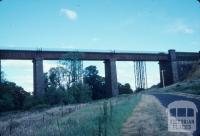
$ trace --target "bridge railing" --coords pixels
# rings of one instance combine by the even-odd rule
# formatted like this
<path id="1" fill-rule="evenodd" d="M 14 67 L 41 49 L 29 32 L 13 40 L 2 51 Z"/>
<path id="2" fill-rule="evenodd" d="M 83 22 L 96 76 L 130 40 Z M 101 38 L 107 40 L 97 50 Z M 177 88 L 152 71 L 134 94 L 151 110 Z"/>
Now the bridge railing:
<path id="1" fill-rule="evenodd" d="M 47 48 L 35 47 L 37 48 L 31 47 L 0 47 L 0 50 L 9 50 L 24 51 L 63 51 L 78 52 L 95 52 L 110 53 L 136 53 L 141 54 L 139 53 L 143 54 L 141 53 L 157 54 L 161 53 L 162 54 L 167 54 L 167 52 L 150 51 L 140 51 L 124 50 L 110 50 L 94 49 L 80 49 L 64 48 Z"/>

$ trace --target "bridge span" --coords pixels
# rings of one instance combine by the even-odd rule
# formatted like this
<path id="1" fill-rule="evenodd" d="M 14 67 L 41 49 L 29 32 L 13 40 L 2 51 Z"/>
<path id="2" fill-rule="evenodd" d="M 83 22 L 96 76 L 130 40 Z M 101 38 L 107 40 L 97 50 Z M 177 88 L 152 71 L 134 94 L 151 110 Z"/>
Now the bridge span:
<path id="1" fill-rule="evenodd" d="M 34 95 L 38 96 L 44 94 L 44 89 L 43 66 L 43 60 L 59 60 L 64 57 L 69 59 L 73 59 L 74 55 L 76 55 L 77 59 L 84 60 L 103 60 L 105 65 L 105 72 L 106 88 L 108 96 L 114 96 L 118 95 L 117 73 L 116 70 L 116 61 L 155 61 L 159 62 L 160 69 L 160 73 L 161 85 L 165 84 L 166 85 L 170 85 L 177 82 L 182 80 L 191 69 L 193 64 L 198 62 L 200 58 L 200 52 L 177 52 L 174 50 L 168 50 L 168 53 L 155 53 L 119 52 L 112 51 L 110 52 L 74 51 L 65 51 L 31 50 L 24 50 L 0 49 L 0 60 L 5 60 L 9 59 L 16 60 L 32 60 L 33 64 L 34 91 Z"/>

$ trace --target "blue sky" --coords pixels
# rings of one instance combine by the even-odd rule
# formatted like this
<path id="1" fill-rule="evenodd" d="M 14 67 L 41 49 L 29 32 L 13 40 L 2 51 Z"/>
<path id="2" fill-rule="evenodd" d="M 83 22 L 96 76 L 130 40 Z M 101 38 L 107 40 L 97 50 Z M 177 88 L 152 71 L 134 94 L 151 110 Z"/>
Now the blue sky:
<path id="1" fill-rule="evenodd" d="M 83 0 L 17 0 L 3 0 L 0 4 L 0 48 L 39 48 L 68 49 L 112 50 L 143 51 L 162 51 L 167 52 L 168 49 L 175 49 L 178 51 L 199 51 L 200 47 L 200 3 L 196 0 Z M 32 65 L 31 61 L 2 61 L 3 69 L 6 74 L 6 78 L 16 82 L 29 90 L 32 88 Z M 118 62 L 117 65 L 119 81 L 131 83 L 132 87 L 134 82 L 130 73 L 133 73 L 133 67 L 132 62 Z M 149 84 L 151 85 L 159 81 L 158 66 L 155 62 L 147 65 L 148 66 Z M 84 62 L 85 66 L 92 64 L 96 64 L 100 70 L 100 74 L 103 75 L 103 62 Z M 45 70 L 46 71 L 51 67 L 56 65 L 52 62 L 44 62 Z"/>

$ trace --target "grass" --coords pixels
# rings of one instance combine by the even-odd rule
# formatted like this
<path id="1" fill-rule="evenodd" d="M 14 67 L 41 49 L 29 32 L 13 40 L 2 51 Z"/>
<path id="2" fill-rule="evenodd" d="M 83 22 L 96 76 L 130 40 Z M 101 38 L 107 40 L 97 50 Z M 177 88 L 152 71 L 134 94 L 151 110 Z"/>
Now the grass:
<path id="1" fill-rule="evenodd" d="M 190 81 L 185 81 L 174 84 L 170 86 L 168 86 L 164 88 L 160 88 L 158 89 L 159 88 L 149 90 L 149 91 L 164 92 L 177 93 L 175 92 L 185 93 L 197 95 L 200 95 L 200 80 L 188 80 Z"/>
<path id="2" fill-rule="evenodd" d="M 141 95 L 124 95 L 106 100 L 102 100 L 81 106 L 75 105 L 70 107 L 68 106 L 61 106 L 56 108 L 50 109 L 36 113 L 31 113 L 24 116 L 20 115 L 18 119 L 16 114 L 14 118 L 10 119 L 5 117 L 3 117 L 7 119 L 0 119 L 0 136 L 8 136 L 6 135 L 14 136 L 53 136 L 116 136 L 120 135 L 120 131 L 123 124 L 132 113 L 134 108 L 140 100 Z"/>
<path id="3" fill-rule="evenodd" d="M 180 83 L 178 83 L 173 86 L 174 90 L 175 91 L 179 92 L 192 94 L 199 95 L 200 95 L 200 80 L 189 80 L 191 81 L 187 81 Z"/>

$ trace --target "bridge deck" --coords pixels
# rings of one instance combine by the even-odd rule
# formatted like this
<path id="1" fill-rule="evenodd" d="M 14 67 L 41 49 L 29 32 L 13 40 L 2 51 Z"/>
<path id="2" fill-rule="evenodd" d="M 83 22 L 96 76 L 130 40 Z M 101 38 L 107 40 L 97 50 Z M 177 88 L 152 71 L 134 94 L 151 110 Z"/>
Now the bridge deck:
<path id="1" fill-rule="evenodd" d="M 26 60 L 30 60 L 36 58 L 41 58 L 45 60 L 58 60 L 64 57 L 65 58 L 73 58 L 75 57 L 82 60 L 102 60 L 113 59 L 119 61 L 166 61 L 169 59 L 167 53 L 152 53 L 132 52 L 117 52 L 113 51 L 109 52 L 101 52 L 91 51 L 93 52 L 85 51 L 54 51 L 34 50 L 18 50 L 4 49 L 0 49 L 0 59 L 9 59 Z M 187 60 L 187 61 L 191 61 L 198 60 L 199 58 L 199 53 L 189 52 L 176 52 L 177 58 L 178 61 Z"/>

